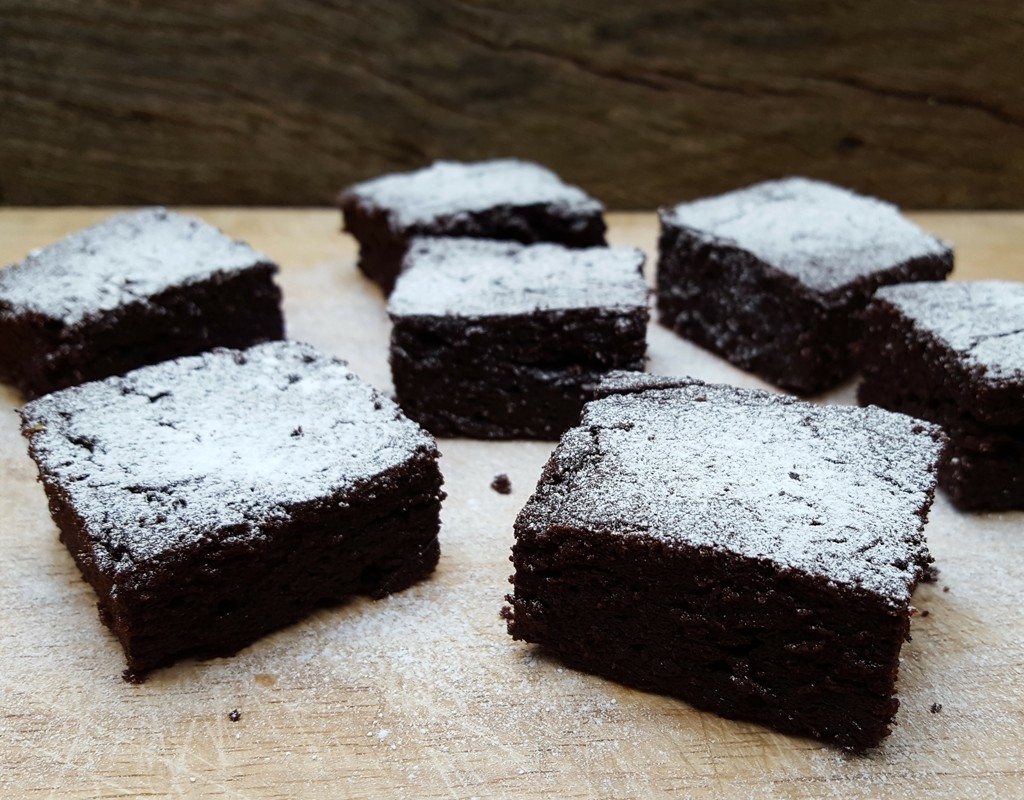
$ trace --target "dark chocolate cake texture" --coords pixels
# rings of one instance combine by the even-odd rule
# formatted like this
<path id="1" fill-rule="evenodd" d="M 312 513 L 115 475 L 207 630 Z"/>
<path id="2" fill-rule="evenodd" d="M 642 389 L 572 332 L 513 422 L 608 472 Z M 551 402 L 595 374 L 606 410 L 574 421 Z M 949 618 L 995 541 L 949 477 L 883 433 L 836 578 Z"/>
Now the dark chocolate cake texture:
<path id="1" fill-rule="evenodd" d="M 565 433 L 516 523 L 509 632 L 517 639 L 538 643 L 568 664 L 640 688 L 670 694 L 727 717 L 755 720 L 784 732 L 810 735 L 858 750 L 874 746 L 888 733 L 899 703 L 893 695 L 902 644 L 909 636 L 911 594 L 919 581 L 930 576 L 931 560 L 922 531 L 933 499 L 941 436 L 937 427 L 879 409 L 811 405 L 792 398 L 680 378 L 614 372 L 584 409 L 581 424 Z"/>
<path id="2" fill-rule="evenodd" d="M 524 245 L 520 243 L 460 238 L 415 239 L 388 307 L 393 323 L 390 358 L 397 399 L 407 414 L 437 436 L 505 439 L 516 438 L 557 439 L 561 432 L 577 422 L 580 410 L 603 375 L 613 369 L 643 369 L 645 359 L 648 289 L 641 273 L 644 257 L 640 250 L 608 247 L 575 249 L 547 243 Z"/>
<path id="3" fill-rule="evenodd" d="M 360 244 L 359 268 L 388 294 L 392 290 L 411 239 L 417 236 L 455 236 L 518 241 L 524 243 L 547 241 L 578 248 L 605 245 L 602 204 L 577 187 L 564 183 L 556 174 L 538 164 L 514 159 L 498 159 L 471 163 L 440 161 L 414 172 L 387 175 L 349 187 L 339 194 L 338 203 L 344 218 L 344 227 Z"/>
<path id="4" fill-rule="evenodd" d="M 123 644 L 131 679 L 186 656 L 207 657 L 232 654 L 262 635 L 297 620 L 314 609 L 361 593 L 379 598 L 429 575 L 437 561 L 441 477 L 433 438 L 404 416 L 395 404 L 355 377 L 343 363 L 304 345 L 279 340 L 242 351 L 224 349 L 143 368 L 125 375 L 66 389 L 30 402 L 21 410 L 24 429 L 62 539 L 98 597 L 101 618 Z"/>
<path id="5" fill-rule="evenodd" d="M 30 254 L 24 261 L 0 271 L 0 380 L 13 384 L 29 398 L 72 385 L 122 373 L 137 367 L 222 346 L 243 347 L 284 336 L 280 291 L 272 279 L 278 268 L 267 257 L 200 220 L 156 207 L 129 214 L 119 214 Z"/>
<path id="6" fill-rule="evenodd" d="M 799 178 L 764 183 L 722 195 L 662 209 L 657 274 L 657 305 L 662 324 L 733 363 L 786 390 L 809 396 L 834 387 L 851 375 L 855 367 L 851 349 L 857 338 L 857 315 L 880 285 L 944 278 L 953 269 L 952 247 L 906 220 L 895 206 L 825 183 Z"/>
<path id="7" fill-rule="evenodd" d="M 858 389 L 859 401 L 903 412 L 943 425 L 949 438 L 939 470 L 939 484 L 960 509 L 978 511 L 1024 509 L 1024 282 L 980 281 L 908 285 L 881 289 L 864 314 L 864 329 L 859 351 L 864 380 Z"/>

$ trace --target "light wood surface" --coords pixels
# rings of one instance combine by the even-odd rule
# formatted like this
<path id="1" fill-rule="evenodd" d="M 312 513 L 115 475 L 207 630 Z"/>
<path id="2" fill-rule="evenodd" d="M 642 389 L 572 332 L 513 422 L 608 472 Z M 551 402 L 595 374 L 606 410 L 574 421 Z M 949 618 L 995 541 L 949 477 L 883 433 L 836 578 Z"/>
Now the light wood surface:
<path id="1" fill-rule="evenodd" d="M 869 756 L 855 756 L 817 743 L 695 711 L 680 701 L 634 691 L 563 667 L 507 636 L 498 614 L 507 585 L 512 521 L 534 485 L 551 443 L 440 441 L 448 498 L 443 508 L 442 559 L 435 578 L 380 603 L 361 600 L 323 612 L 254 644 L 233 658 L 177 664 L 138 686 L 121 681 L 122 652 L 95 614 L 93 595 L 59 542 L 11 409 L 20 401 L 8 388 L 0 393 L 0 590 L 0 797 L 172 796 L 266 798 L 407 797 L 562 797 L 827 798 L 1024 797 L 1024 615 L 1021 611 L 1024 514 L 962 515 L 939 496 L 927 531 L 941 579 L 918 590 L 912 642 L 905 646 L 898 690 L 903 704 L 894 734 Z M 363 377 L 389 390 L 386 317 L 381 294 L 354 271 L 354 248 L 331 211 L 204 210 L 199 214 L 280 261 L 289 334 L 347 358 Z M 1024 278 L 1024 214 L 914 214 L 919 223 L 957 243 L 957 276 Z M 30 249 L 107 215 L 108 209 L 44 211 L 0 210 L 0 264 L 19 260 Z M 756 386 L 762 384 L 651 324 L 649 369 Z M 651 254 L 657 231 L 652 213 L 610 216 L 612 243 L 639 245 Z M 506 497 L 489 490 L 498 472 L 510 474 L 514 492 Z M 850 403 L 852 385 L 822 399 Z"/>

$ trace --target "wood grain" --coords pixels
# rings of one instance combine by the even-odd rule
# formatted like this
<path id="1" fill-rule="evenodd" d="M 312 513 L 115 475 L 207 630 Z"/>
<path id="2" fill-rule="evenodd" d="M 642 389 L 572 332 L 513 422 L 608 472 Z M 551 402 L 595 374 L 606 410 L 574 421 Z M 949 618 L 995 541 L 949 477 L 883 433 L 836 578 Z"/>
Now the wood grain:
<path id="1" fill-rule="evenodd" d="M 259 642 L 230 659 L 185 663 L 157 673 L 141 687 L 122 682 L 123 654 L 96 617 L 93 595 L 59 542 L 12 412 L 19 398 L 0 389 L 0 577 L 0 797 L 202 797 L 206 798 L 503 797 L 877 798 L 1024 797 L 1024 625 L 1019 606 L 1024 514 L 963 516 L 939 498 L 926 531 L 942 573 L 937 584 L 921 586 L 913 602 L 929 615 L 916 617 L 901 666 L 899 726 L 883 746 L 865 758 L 696 711 L 681 702 L 639 692 L 563 668 L 506 635 L 498 615 L 510 570 L 511 526 L 552 447 L 549 443 L 441 441 L 448 497 L 443 509 L 442 560 L 435 578 L 378 604 L 364 601 L 325 611 Z M 290 334 L 348 358 L 366 379 L 390 387 L 386 355 L 388 327 L 382 296 L 354 267 L 354 243 L 337 232 L 337 215 L 327 210 L 199 210 L 200 215 L 279 259 Z M 915 214 L 922 225 L 956 242 L 958 277 L 1024 277 L 1024 214 L 946 214 Z M 107 209 L 50 211 L 0 210 L 0 264 L 110 213 Z M 651 324 L 649 369 L 758 387 L 759 382 Z M 656 234 L 654 214 L 611 215 L 611 240 L 651 250 Z M 514 493 L 503 497 L 488 487 L 498 472 L 510 474 Z M 824 399 L 850 403 L 851 385 Z"/>
<path id="2" fill-rule="evenodd" d="M 792 173 L 828 179 L 913 207 L 1014 208 L 1024 207 L 1024 89 L 1019 58 L 1024 48 L 1024 10 L 1014 0 L 930 0 L 754 4 L 740 0 L 648 0 L 632 3 L 525 0 L 443 0 L 437 3 L 306 0 L 248 0 L 238 3 L 0 0 L 0 202 L 8 204 L 200 203 L 244 205 L 326 204 L 340 186 L 386 172 L 417 167 L 437 158 L 472 159 L 512 154 L 547 164 L 616 208 L 649 208 Z"/>

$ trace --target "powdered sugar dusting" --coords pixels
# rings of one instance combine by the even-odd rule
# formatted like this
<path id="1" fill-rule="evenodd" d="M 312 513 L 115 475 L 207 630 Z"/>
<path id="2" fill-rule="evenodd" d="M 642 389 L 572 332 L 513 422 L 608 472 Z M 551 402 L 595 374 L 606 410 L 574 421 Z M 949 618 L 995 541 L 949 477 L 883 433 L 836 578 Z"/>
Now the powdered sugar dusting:
<path id="1" fill-rule="evenodd" d="M 629 248 L 600 248 L 574 249 L 547 243 L 529 245 L 478 239 L 454 238 L 415 239 L 406 258 L 404 270 L 389 301 L 389 313 L 396 316 L 423 315 L 485 316 L 529 313 L 540 310 L 592 308 L 646 308 L 648 289 L 641 272 L 645 257 L 640 250 Z"/>
<path id="2" fill-rule="evenodd" d="M 41 471 L 67 491 L 88 532 L 111 556 L 102 568 L 119 575 L 184 543 L 218 535 L 230 537 L 257 537 L 261 522 L 287 518 L 292 507 L 329 498 L 404 462 L 419 450 L 434 451 L 433 438 L 403 416 L 397 406 L 354 376 L 341 361 L 323 356 L 309 346 L 291 342 L 272 342 L 241 351 L 221 350 L 140 369 L 122 377 L 86 384 L 42 397 L 26 405 L 21 414 Z"/>
<path id="3" fill-rule="evenodd" d="M 1024 381 L 1024 283 L 1001 281 L 979 281 L 975 282 L 944 282 L 909 284 L 882 288 L 878 298 L 895 306 L 920 329 L 941 340 L 970 366 L 982 367 L 986 379 L 994 381 L 1013 380 Z"/>
<path id="4" fill-rule="evenodd" d="M 33 252 L 23 261 L 0 271 L 0 314 L 24 308 L 71 324 L 90 315 L 146 300 L 172 287 L 210 279 L 214 276 L 230 276 L 257 264 L 271 264 L 270 260 L 244 243 L 230 238 L 212 226 L 196 218 L 174 213 L 162 208 L 150 208 L 129 214 L 120 214 L 77 232 L 49 246 Z"/>
<path id="5" fill-rule="evenodd" d="M 478 212 L 501 206 L 521 207 L 538 204 L 557 204 L 575 213 L 602 213 L 603 206 L 580 189 L 564 183 L 555 173 L 534 163 L 513 159 L 499 159 L 472 163 L 441 161 L 418 171 L 383 176 L 351 187 L 347 193 L 380 208 L 388 210 L 392 222 L 398 229 L 429 222 L 437 218 L 467 212 Z"/>
<path id="6" fill-rule="evenodd" d="M 767 182 L 726 194 L 662 210 L 662 224 L 686 228 L 706 238 L 730 243 L 816 290 L 828 293 L 864 276 L 896 266 L 914 258 L 950 254 L 951 246 L 906 220 L 895 206 L 874 198 L 863 196 L 830 184 L 799 178 Z"/>
<path id="7" fill-rule="evenodd" d="M 719 549 L 877 593 L 893 606 L 905 605 L 929 558 L 922 534 L 922 513 L 930 507 L 935 480 L 931 472 L 940 450 L 933 428 L 911 418 L 874 408 L 822 407 L 763 392 L 677 379 L 675 387 L 642 389 L 639 393 L 610 395 L 586 405 L 581 425 L 567 432 L 551 460 L 555 471 L 543 481 L 523 512 L 519 523 L 540 529 L 553 524 L 659 538 L 672 545 Z M 605 387 L 605 391 L 630 391 L 629 379 L 619 374 Z"/>

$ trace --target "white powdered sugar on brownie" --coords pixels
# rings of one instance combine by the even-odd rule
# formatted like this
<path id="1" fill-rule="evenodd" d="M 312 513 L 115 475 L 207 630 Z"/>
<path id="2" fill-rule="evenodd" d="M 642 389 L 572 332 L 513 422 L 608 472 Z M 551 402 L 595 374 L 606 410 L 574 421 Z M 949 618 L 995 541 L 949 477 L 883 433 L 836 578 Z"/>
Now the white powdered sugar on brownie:
<path id="1" fill-rule="evenodd" d="M 86 532 L 110 557 L 102 571 L 123 574 L 186 545 L 217 537 L 237 538 L 256 537 L 263 522 L 287 520 L 290 510 L 307 503 L 342 502 L 346 492 L 373 480 L 419 453 L 436 454 L 433 438 L 402 415 L 397 406 L 352 374 L 345 364 L 297 342 L 277 341 L 241 351 L 221 350 L 139 369 L 123 377 L 86 384 L 44 396 L 22 408 L 23 425 L 42 474 L 59 487 L 83 522 Z"/>
<path id="2" fill-rule="evenodd" d="M 520 207 L 535 205 L 556 205 L 574 213 L 601 213 L 603 205 L 578 188 L 564 183 L 555 173 L 534 163 L 513 159 L 498 159 L 472 163 L 438 161 L 429 167 L 413 172 L 388 175 L 352 186 L 347 192 L 365 203 L 387 210 L 393 225 L 402 228 L 430 222 L 438 218 L 483 211 L 501 206 Z"/>
<path id="3" fill-rule="evenodd" d="M 158 208 L 147 208 L 131 214 L 119 214 L 30 254 L 24 261 L 0 271 L 0 314 L 27 310 L 70 324 L 92 315 L 133 303 L 144 302 L 171 288 L 220 277 L 229 277 L 256 265 L 273 263 L 265 256 L 199 219 Z"/>
<path id="4" fill-rule="evenodd" d="M 792 398 L 687 379 L 659 379 L 663 388 L 651 388 L 651 378 L 613 374 L 598 391 L 605 396 L 587 405 L 580 426 L 567 431 L 519 522 L 539 531 L 552 526 L 629 536 L 654 537 L 669 546 L 720 550 L 879 595 L 883 602 L 895 606 L 905 604 L 930 560 L 922 530 L 935 488 L 933 469 L 941 448 L 937 429 L 912 418 L 872 408 L 814 406 Z"/>
<path id="5" fill-rule="evenodd" d="M 661 210 L 663 224 L 682 228 L 709 241 L 730 245 L 750 253 L 765 263 L 799 280 L 810 288 L 825 293 L 837 290 L 861 277 L 893 268 L 917 258 L 949 254 L 950 246 L 911 223 L 894 206 L 879 199 L 863 196 L 827 183 L 800 178 L 792 178 L 758 184 L 749 188 Z"/>
<path id="6" fill-rule="evenodd" d="M 932 282 L 885 287 L 878 292 L 878 298 L 894 306 L 918 328 L 943 342 L 969 367 L 981 367 L 985 379 L 995 381 L 1024 381 L 1024 283 L 1001 281 L 978 281 L 974 282 Z"/>
<path id="7" fill-rule="evenodd" d="M 595 248 L 575 249 L 547 243 L 526 245 L 510 242 L 462 238 L 422 238 L 414 240 L 406 257 L 404 270 L 389 301 L 388 310 L 392 316 L 452 316 L 467 317 L 524 314 L 540 311 L 589 308 L 624 309 L 646 308 L 648 289 L 641 272 L 644 261 L 643 252 L 630 248 Z"/>

